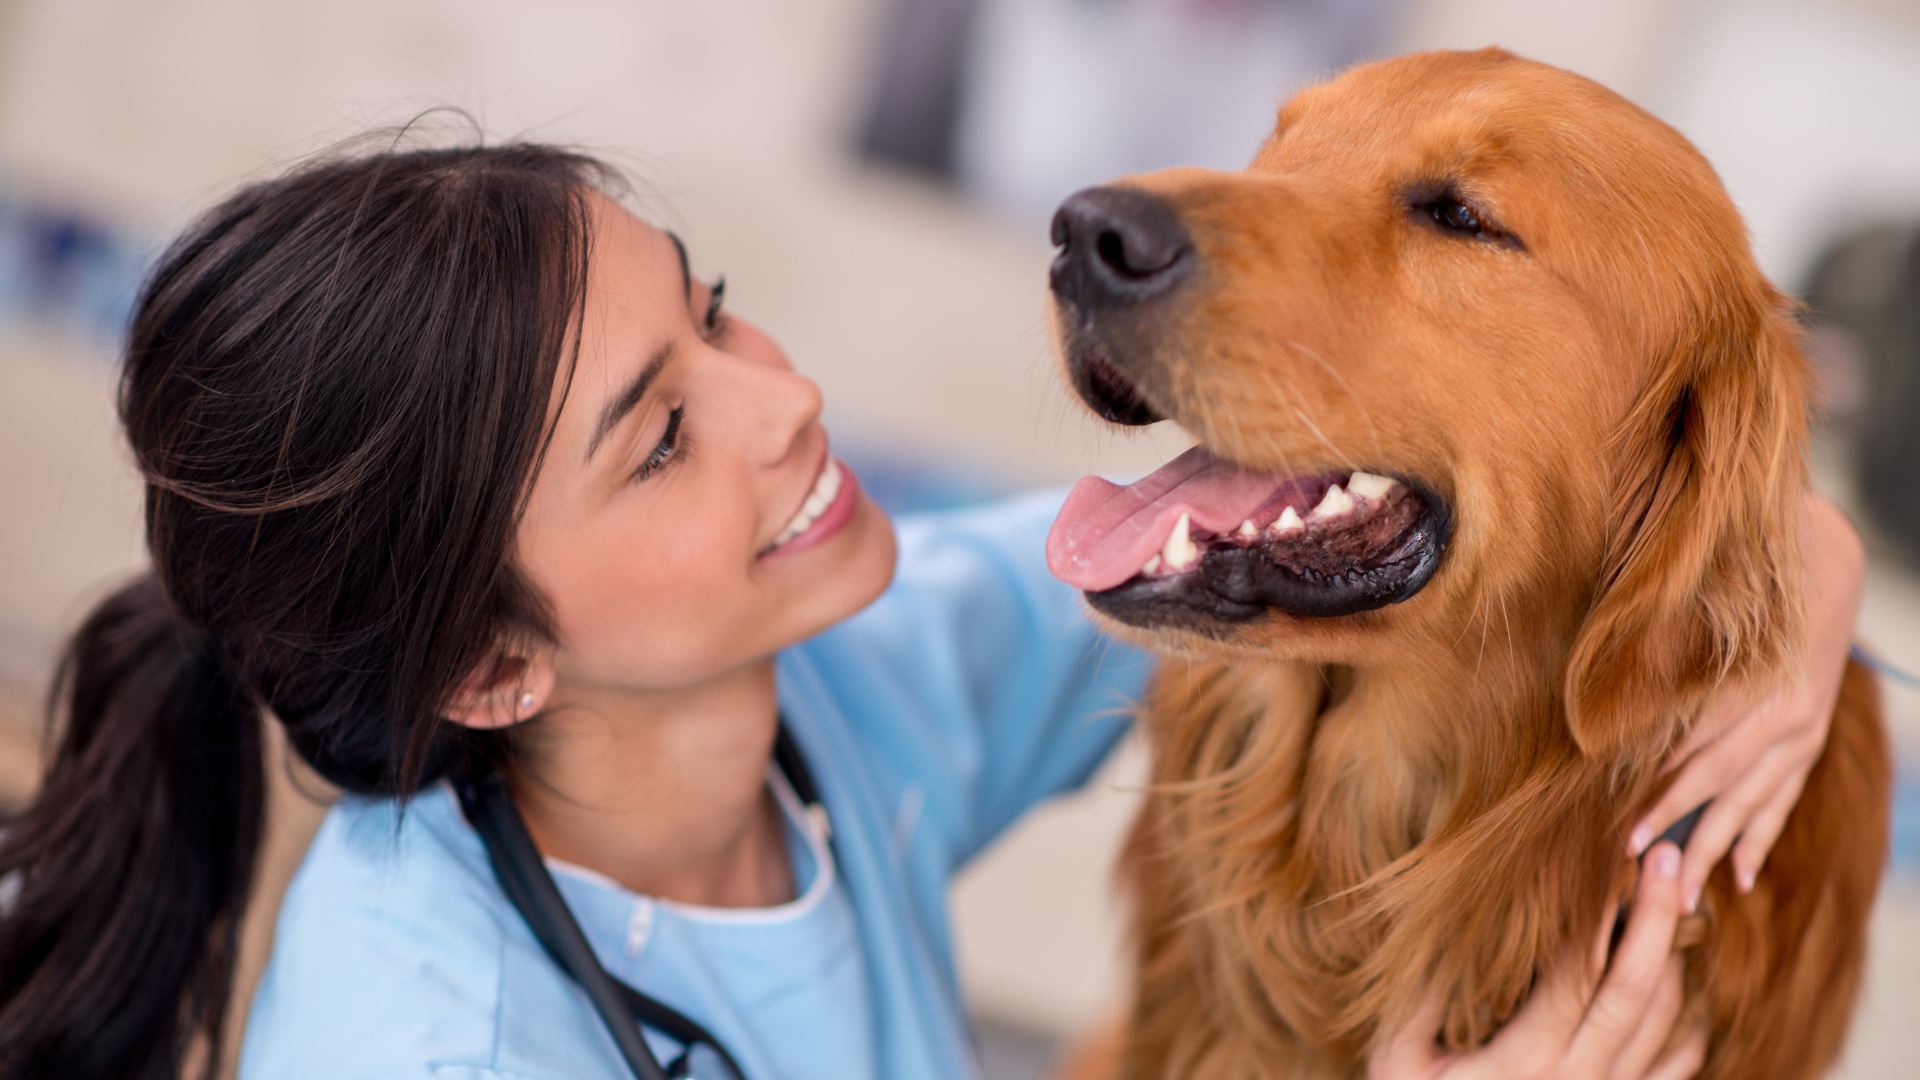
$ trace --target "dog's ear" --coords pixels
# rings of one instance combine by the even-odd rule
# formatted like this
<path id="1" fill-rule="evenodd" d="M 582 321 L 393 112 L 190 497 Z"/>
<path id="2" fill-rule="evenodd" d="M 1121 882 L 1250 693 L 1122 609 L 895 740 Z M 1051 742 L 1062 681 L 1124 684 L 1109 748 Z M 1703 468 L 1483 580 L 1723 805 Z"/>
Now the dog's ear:
<path id="1" fill-rule="evenodd" d="M 1605 563 L 1593 604 L 1576 636 L 1566 677 L 1565 697 L 1572 733 L 1585 754 L 1607 757 L 1632 748 L 1663 754 L 1722 680 L 1770 671 L 1796 659 L 1801 636 L 1800 527 L 1804 497 L 1807 375 L 1785 299 L 1755 273 L 1735 300 L 1691 321 L 1699 328 L 1648 383 L 1609 450 L 1614 469 Z"/>

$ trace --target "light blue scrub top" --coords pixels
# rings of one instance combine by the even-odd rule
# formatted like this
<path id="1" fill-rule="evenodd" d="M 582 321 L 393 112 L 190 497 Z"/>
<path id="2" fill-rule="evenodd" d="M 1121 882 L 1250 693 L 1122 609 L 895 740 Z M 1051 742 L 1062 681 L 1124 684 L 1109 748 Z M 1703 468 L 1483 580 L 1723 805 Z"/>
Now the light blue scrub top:
<path id="1" fill-rule="evenodd" d="M 779 704 L 823 795 L 832 825 L 832 861 L 775 773 L 769 780 L 784 811 L 799 897 L 771 909 L 706 909 L 638 896 L 591 872 L 552 862 L 558 884 L 607 970 L 699 1021 L 724 1042 L 751 1080 L 974 1078 L 978 1071 L 955 975 L 947 912 L 948 881 L 963 864 L 1036 802 L 1083 782 L 1122 734 L 1151 667 L 1143 654 L 1097 634 L 1086 620 L 1078 594 L 1046 573 L 1043 540 L 1062 496 L 1055 493 L 900 521 L 900 562 L 893 586 L 867 610 L 778 656 Z M 239 1069 L 243 1080 L 492 1080 L 622 1080 L 631 1076 L 586 998 L 549 959 L 498 887 L 483 848 L 446 788 L 423 790 L 401 814 L 394 800 L 346 797 L 327 816 L 285 898 L 268 967 L 252 1006 Z M 663 1062 L 679 1047 L 650 1030 Z"/>

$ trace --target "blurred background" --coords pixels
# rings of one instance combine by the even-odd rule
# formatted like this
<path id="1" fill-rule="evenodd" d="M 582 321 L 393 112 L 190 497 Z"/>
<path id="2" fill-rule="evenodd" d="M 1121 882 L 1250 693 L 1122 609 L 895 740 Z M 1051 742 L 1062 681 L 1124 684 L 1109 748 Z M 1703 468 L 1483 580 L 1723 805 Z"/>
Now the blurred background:
<path id="1" fill-rule="evenodd" d="M 1020 487 L 1150 470 L 1188 445 L 1167 424 L 1128 437 L 1095 428 L 1057 383 L 1042 323 L 1049 213 L 1067 192 L 1118 174 L 1173 165 L 1242 166 L 1292 89 L 1356 60 L 1420 48 L 1498 45 L 1593 76 L 1675 125 L 1707 153 L 1748 218 L 1764 268 L 1810 304 L 1809 335 L 1830 411 L 1815 452 L 1817 482 L 1860 521 L 1871 555 L 1860 641 L 1909 672 L 1920 662 L 1920 0 L 978 0 L 330 0 L 0 0 L 0 802 L 24 798 L 37 770 L 37 704 L 57 642 L 97 597 L 140 565 L 138 489 L 110 413 L 115 345 L 143 265 L 174 228 L 231 187 L 361 131 L 453 105 L 491 135 L 581 142 L 635 174 L 648 214 L 687 237 L 701 272 L 728 274 L 730 306 L 765 326 L 824 388 L 838 447 L 894 509 L 959 503 Z M 1106 876 L 1141 774 L 1141 753 L 1126 748 L 1085 793 L 1044 808 L 968 872 L 954 894 L 962 968 L 993 1077 L 1039 1076 L 1066 1039 L 1113 1007 L 1119 982 L 1118 923 Z M 1904 768 L 1890 876 L 1876 920 L 1869 987 L 1841 1074 L 1857 1079 L 1913 1076 L 1920 1035 L 1920 689 L 1887 678 L 1885 694 Z M 279 841 L 267 875 L 290 873 L 321 803 L 289 789 L 274 804 Z M 438 113 L 420 122 L 459 133 L 466 121 Z M 257 952 L 271 927 L 263 918 L 247 929 Z"/>

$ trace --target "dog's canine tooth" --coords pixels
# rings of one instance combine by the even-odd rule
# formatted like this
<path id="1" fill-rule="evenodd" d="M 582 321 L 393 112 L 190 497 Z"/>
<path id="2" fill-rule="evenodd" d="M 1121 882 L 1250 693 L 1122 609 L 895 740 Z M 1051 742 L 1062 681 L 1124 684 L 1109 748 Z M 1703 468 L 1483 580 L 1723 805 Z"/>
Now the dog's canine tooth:
<path id="1" fill-rule="evenodd" d="M 1199 548 L 1189 539 L 1190 515 L 1182 512 L 1162 549 L 1161 556 L 1168 569 L 1178 572 L 1187 570 L 1198 560 Z"/>
<path id="2" fill-rule="evenodd" d="M 1240 526 L 1238 532 L 1242 537 L 1251 538 L 1255 537 L 1258 533 L 1258 528 L 1251 519 L 1246 519 Z"/>
<path id="3" fill-rule="evenodd" d="M 1340 485 L 1336 484 L 1329 488 L 1320 503 L 1307 515 L 1310 520 L 1326 519 L 1348 513 L 1354 509 L 1354 501 Z"/>
<path id="4" fill-rule="evenodd" d="M 1296 510 L 1291 505 L 1283 508 L 1281 515 L 1270 527 L 1270 531 L 1279 536 L 1284 536 L 1302 531 L 1305 527 L 1304 522 Z"/>
<path id="5" fill-rule="evenodd" d="M 1396 482 L 1388 477 L 1360 471 L 1356 471 L 1351 474 L 1345 489 L 1351 494 L 1377 501 L 1387 495 Z"/>

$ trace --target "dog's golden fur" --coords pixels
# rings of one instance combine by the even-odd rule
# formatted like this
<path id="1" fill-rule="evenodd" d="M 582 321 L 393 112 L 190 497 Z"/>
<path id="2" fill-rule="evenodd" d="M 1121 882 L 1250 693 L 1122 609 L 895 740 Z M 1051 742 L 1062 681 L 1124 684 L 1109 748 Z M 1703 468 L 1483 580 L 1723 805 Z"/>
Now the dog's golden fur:
<path id="1" fill-rule="evenodd" d="M 1212 627 L 1115 628 L 1165 656 L 1143 714 L 1156 772 L 1120 872 L 1134 907 L 1137 988 L 1115 1068 L 1132 1078 L 1346 1077 L 1362 1072 L 1365 1052 L 1431 992 L 1445 995 L 1444 1043 L 1475 1046 L 1512 1015 L 1538 977 L 1611 918 L 1633 872 L 1624 832 L 1666 781 L 1660 768 L 1717 687 L 1796 670 L 1808 380 L 1788 302 L 1756 269 L 1742 223 L 1706 160 L 1675 131 L 1591 81 L 1497 51 L 1420 54 L 1357 68 L 1294 99 L 1245 173 L 1178 170 L 1123 181 L 1170 204 L 1190 237 L 1200 276 L 1177 306 L 1134 325 L 1125 348 L 1142 393 L 1219 456 L 1276 475 L 1349 467 L 1423 478 L 1452 509 L 1453 532 L 1439 572 L 1407 602 L 1340 618 L 1267 617 Z M 1717 868 L 1690 931 L 1687 1017 L 1712 1026 L 1706 1077 L 1810 1078 L 1833 1061 L 1846 1030 L 1885 848 L 1889 766 L 1870 676 L 1849 669 L 1826 750 L 1750 895 Z M 1409 210 L 1409 192 L 1442 186 L 1462 193 L 1499 228 L 1478 240 L 1449 235 Z"/>

